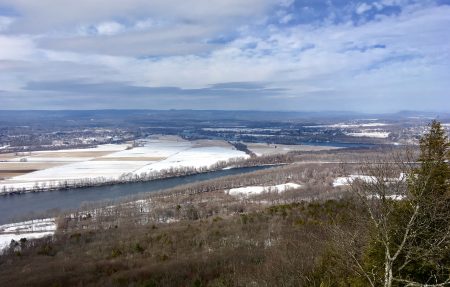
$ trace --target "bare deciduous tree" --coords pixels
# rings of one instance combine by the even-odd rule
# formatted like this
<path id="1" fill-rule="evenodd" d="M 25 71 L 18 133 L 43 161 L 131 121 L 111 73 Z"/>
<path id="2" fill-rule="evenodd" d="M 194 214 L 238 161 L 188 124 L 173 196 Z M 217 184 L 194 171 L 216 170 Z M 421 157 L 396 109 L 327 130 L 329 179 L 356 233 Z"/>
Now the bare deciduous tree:
<path id="1" fill-rule="evenodd" d="M 450 286 L 450 252 L 448 248 L 450 244 L 450 198 L 448 194 L 449 180 L 448 164 L 446 160 L 449 148 L 448 139 L 444 134 L 436 131 L 441 129 L 439 123 L 433 122 L 430 129 L 430 133 L 426 134 L 421 142 L 421 154 L 417 162 L 411 151 L 389 155 L 376 161 L 367 162 L 361 165 L 358 175 L 349 176 L 349 183 L 351 191 L 358 197 L 367 210 L 368 216 L 368 225 L 371 231 L 371 238 L 365 258 L 352 256 L 353 262 L 359 272 L 372 287 L 381 284 L 386 287 L 397 286 Z"/>

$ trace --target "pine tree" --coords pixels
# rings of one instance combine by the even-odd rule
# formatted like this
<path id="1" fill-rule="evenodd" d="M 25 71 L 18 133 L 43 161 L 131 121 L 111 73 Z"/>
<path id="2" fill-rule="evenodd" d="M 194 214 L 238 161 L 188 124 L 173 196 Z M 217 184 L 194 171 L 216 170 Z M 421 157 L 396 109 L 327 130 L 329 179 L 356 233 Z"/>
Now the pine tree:
<path id="1" fill-rule="evenodd" d="M 366 280 L 371 286 L 450 286 L 450 205 L 449 186 L 450 176 L 448 163 L 450 146 L 447 135 L 439 122 L 433 121 L 430 125 L 429 131 L 420 139 L 420 154 L 417 160 L 409 159 L 396 163 L 389 160 L 383 163 L 366 163 L 363 174 L 370 176 L 373 180 L 367 181 L 354 181 L 350 186 L 367 208 L 371 230 L 371 238 L 364 255 L 362 264 L 357 264 L 358 268 L 362 270 Z M 409 168 L 402 173 L 407 174 L 407 182 L 388 180 L 391 169 L 395 171 L 395 166 Z M 386 195 L 394 195 L 403 200 L 392 199 Z"/>
<path id="2" fill-rule="evenodd" d="M 411 253 L 408 266 L 403 271 L 402 277 L 407 276 L 411 281 L 435 284 L 449 280 L 450 264 L 450 170 L 449 164 L 450 144 L 447 135 L 439 122 L 434 120 L 430 125 L 429 131 L 420 139 L 420 146 L 419 167 L 413 170 L 410 175 L 409 188 L 412 197 L 410 203 L 421 208 L 412 228 L 415 232 L 413 240 L 409 241 L 405 251 Z"/>
<path id="3" fill-rule="evenodd" d="M 417 179 L 412 181 L 418 186 L 412 191 L 422 190 L 422 194 L 420 196 L 424 199 L 428 199 L 433 200 L 437 197 L 444 199 L 446 197 L 450 196 L 449 191 L 450 181 L 449 183 L 450 173 L 450 169 L 447 161 L 450 159 L 450 144 L 447 136 L 441 124 L 434 119 L 430 125 L 429 132 L 422 137 L 420 141 L 420 153 L 419 160 L 420 166 L 416 171 Z"/>

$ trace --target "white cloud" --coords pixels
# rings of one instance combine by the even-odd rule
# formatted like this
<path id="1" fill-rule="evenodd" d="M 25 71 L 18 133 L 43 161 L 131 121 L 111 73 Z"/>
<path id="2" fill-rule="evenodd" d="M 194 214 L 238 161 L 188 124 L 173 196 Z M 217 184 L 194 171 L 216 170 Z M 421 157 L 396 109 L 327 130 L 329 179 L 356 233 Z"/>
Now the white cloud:
<path id="1" fill-rule="evenodd" d="M 163 18 L 163 20 L 195 22 L 200 23 L 217 25 L 221 23 L 226 25 L 251 18 L 258 17 L 262 15 L 275 5 L 279 4 L 277 0 L 229 0 L 225 1 L 219 0 L 198 0 L 194 1 L 176 0 L 130 0 L 124 1 L 98 0 L 94 1 L 90 0 L 67 1 L 53 0 L 1 0 L 3 4 L 15 7 L 23 16 L 20 22 L 16 22 L 14 26 L 17 32 L 36 33 L 44 33 L 58 28 L 65 29 L 78 25 L 89 25 L 105 21 L 109 21 L 114 18 L 126 16 L 127 19 Z"/>
<path id="2" fill-rule="evenodd" d="M 32 39 L 24 37 L 14 36 L 5 36 L 0 34 L 0 60 L 23 60 L 31 57 L 36 55 L 36 49 Z"/>
<path id="3" fill-rule="evenodd" d="M 279 2 L 280 6 L 284 7 L 288 7 L 292 6 L 293 3 L 294 5 L 295 0 L 279 0 Z"/>
<path id="4" fill-rule="evenodd" d="M 139 30 L 145 30 L 151 28 L 159 27 L 163 25 L 165 23 L 162 21 L 157 21 L 151 18 L 148 18 L 148 19 L 137 21 L 134 26 L 134 29 Z"/>
<path id="5" fill-rule="evenodd" d="M 279 22 L 282 24 L 286 24 L 293 20 L 293 14 L 287 14 L 285 15 L 281 18 Z"/>
<path id="6" fill-rule="evenodd" d="M 370 5 L 364 2 L 364 3 L 359 4 L 357 8 L 356 9 L 356 13 L 359 14 L 364 14 L 366 12 L 371 10 L 372 9 L 372 5 Z"/>
<path id="7" fill-rule="evenodd" d="M 11 17 L 1 16 L 0 17 L 0 32 L 5 31 L 9 28 L 9 27 L 15 20 L 15 19 Z"/>
<path id="8" fill-rule="evenodd" d="M 115 35 L 125 30 L 124 26 L 116 22 L 103 22 L 96 26 L 96 29 L 99 35 Z"/>

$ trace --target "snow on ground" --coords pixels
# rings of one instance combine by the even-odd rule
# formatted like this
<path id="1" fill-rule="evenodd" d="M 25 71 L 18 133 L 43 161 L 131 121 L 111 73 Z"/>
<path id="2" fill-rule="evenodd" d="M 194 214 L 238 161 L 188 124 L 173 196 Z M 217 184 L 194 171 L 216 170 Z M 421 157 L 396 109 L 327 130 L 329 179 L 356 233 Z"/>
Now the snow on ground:
<path id="1" fill-rule="evenodd" d="M 335 178 L 333 182 L 333 187 L 348 185 L 352 183 L 353 181 L 357 180 L 361 180 L 368 183 L 373 183 L 377 181 L 378 180 L 377 178 L 373 176 L 361 175 L 349 175 L 351 176 L 339 177 Z M 386 183 L 391 182 L 401 181 L 405 180 L 406 176 L 404 173 L 400 173 L 399 177 L 397 178 L 386 178 L 385 181 Z"/>
<path id="2" fill-rule="evenodd" d="M 57 181 L 78 179 L 99 177 L 112 178 L 118 178 L 121 174 L 132 172 L 138 168 L 152 162 L 138 161 L 84 161 L 51 168 L 38 171 L 14 177 L 13 181 Z"/>
<path id="3" fill-rule="evenodd" d="M 17 223 L 13 223 L 2 225 L 0 225 L 0 233 L 21 233 L 34 232 L 55 231 L 56 228 L 55 218 L 47 218 L 45 219 L 39 219 L 22 222 Z"/>
<path id="4" fill-rule="evenodd" d="M 104 144 L 96 147 L 83 149 L 68 149 L 62 150 L 42 151 L 28 152 L 15 156 L 8 160 L 8 162 L 20 162 L 21 160 L 25 160 L 28 162 L 46 162 L 44 163 L 53 162 L 78 162 L 82 161 L 91 160 L 99 156 L 105 155 L 111 153 L 113 153 L 124 150 L 130 145 L 124 144 Z"/>
<path id="5" fill-rule="evenodd" d="M 376 180 L 375 178 L 371 176 L 361 175 L 349 175 L 351 176 L 343 177 L 339 177 L 335 179 L 333 183 L 333 187 L 342 186 L 351 184 L 354 180 L 358 179 L 367 182 L 373 182 Z"/>
<path id="6" fill-rule="evenodd" d="M 42 238 L 48 236 L 52 236 L 56 229 L 56 224 L 54 218 L 49 218 L 45 219 L 40 219 L 23 222 L 14 223 L 10 224 L 0 225 L 0 254 L 2 249 L 8 246 L 11 242 L 11 240 L 19 241 L 21 238 L 32 239 Z"/>
<path id="7" fill-rule="evenodd" d="M 73 153 L 90 151 L 107 152 L 115 152 L 120 151 L 125 149 L 130 145 L 126 144 L 102 144 L 104 145 L 99 145 L 95 147 L 85 149 L 81 148 L 77 149 L 71 149 L 52 151 L 42 151 L 39 153 L 63 153 L 61 152 Z"/>
<path id="8" fill-rule="evenodd" d="M 17 241 L 18 241 L 23 238 L 30 239 L 36 239 L 54 235 L 54 232 L 34 232 L 36 233 L 16 234 L 0 234 L 0 254 L 4 248 L 8 247 L 12 240 Z"/>
<path id="9" fill-rule="evenodd" d="M 243 143 L 247 145 L 247 148 L 258 156 L 266 155 L 281 154 L 287 153 L 293 151 L 315 151 L 328 150 L 339 149 L 339 147 L 325 146 L 301 145 L 285 145 L 277 144 L 255 143 Z"/>
<path id="10" fill-rule="evenodd" d="M 333 186 L 335 187 L 337 186 L 348 185 L 352 183 L 354 181 L 358 179 L 367 182 L 375 182 L 376 180 L 376 178 L 372 176 L 355 174 L 353 174 L 349 176 L 344 176 L 335 178 L 333 182 Z"/>
<path id="11" fill-rule="evenodd" d="M 341 123 L 329 125 L 324 125 L 308 126 L 304 126 L 307 128 L 349 128 L 368 127 L 375 127 L 386 126 L 390 124 L 375 122 L 373 123 L 359 123 L 351 124 Z"/>
<path id="12" fill-rule="evenodd" d="M 137 173 L 153 171 L 158 171 L 174 167 L 209 167 L 220 161 L 226 161 L 235 158 L 248 158 L 249 156 L 243 152 L 236 150 L 230 145 L 229 147 L 216 146 L 191 148 L 179 152 L 163 160 L 146 166 L 135 171 Z"/>
<path id="13" fill-rule="evenodd" d="M 378 179 L 372 176 L 358 175 L 351 175 L 347 177 L 339 177 L 335 179 L 333 183 L 333 187 L 349 185 L 352 182 L 357 179 L 370 183 L 370 182 L 374 182 Z M 390 199 L 395 200 L 402 200 L 406 198 L 406 196 L 402 194 L 394 194 L 392 195 L 387 195 L 384 197 Z M 386 180 L 386 183 L 402 180 L 406 177 L 404 173 L 400 174 L 399 178 L 390 178 Z M 374 195 L 369 195 L 366 197 L 370 199 L 377 198 L 381 198 L 381 196 L 377 194 L 372 194 Z"/>
<path id="14" fill-rule="evenodd" d="M 103 178 L 113 180 L 118 179 L 121 175 L 134 172 L 135 170 L 153 162 L 154 161 L 86 161 L 73 163 L 41 170 L 17 176 L 0 182 L 0 188 L 19 188 L 32 189 L 38 182 L 41 186 L 45 183 L 46 186 L 57 186 L 59 182 L 79 180 L 90 178 Z"/>
<path id="15" fill-rule="evenodd" d="M 360 132 L 354 132 L 346 133 L 346 135 L 356 137 L 363 137 L 380 138 L 388 138 L 388 137 L 390 134 L 390 132 L 379 131 L 369 130 L 364 130 Z"/>
<path id="16" fill-rule="evenodd" d="M 302 185 L 295 183 L 284 183 L 286 184 L 282 184 L 270 186 L 250 186 L 237 188 L 233 188 L 225 191 L 227 194 L 235 196 L 244 196 L 255 195 L 268 192 L 283 192 L 287 190 L 295 189 L 303 187 L 302 186 Z"/>
<path id="17" fill-rule="evenodd" d="M 98 159 L 100 160 L 103 158 L 116 158 L 124 157 L 122 158 L 143 157 L 159 157 L 166 158 L 185 150 L 189 149 L 193 147 L 193 143 L 179 138 L 164 138 L 160 139 L 159 138 L 155 139 L 148 139 L 139 142 L 144 146 L 121 151 L 120 152 L 112 153 L 101 158 Z"/>
<path id="18" fill-rule="evenodd" d="M 249 156 L 244 152 L 236 150 L 233 146 L 223 141 L 187 141 L 175 136 L 163 136 L 139 141 L 140 146 L 128 149 L 129 145 L 103 145 L 93 149 L 83 149 L 52 152 L 38 152 L 39 157 L 29 156 L 35 160 L 40 157 L 43 163 L 58 159 L 58 155 L 76 162 L 68 162 L 64 165 L 56 166 L 12 177 L 0 182 L 0 193 L 14 188 L 19 189 L 32 189 L 37 182 L 41 187 L 45 182 L 46 186 L 57 186 L 58 182 L 97 178 L 114 180 L 125 174 L 138 174 L 172 168 L 187 167 L 209 167 L 220 161 L 225 161 L 235 158 L 248 158 Z M 97 156 L 95 152 L 108 152 Z"/>
<path id="19" fill-rule="evenodd" d="M 404 195 L 398 194 L 396 195 L 389 195 L 385 196 L 385 198 L 395 200 L 402 200 L 406 198 L 406 196 Z M 380 196 L 378 195 L 373 195 L 372 198 L 380 198 Z"/>
<path id="20" fill-rule="evenodd" d="M 28 163 L 29 162 L 38 163 L 43 162 L 50 163 L 48 162 L 53 162 L 57 163 L 64 162 L 68 163 L 73 162 L 80 162 L 80 161 L 93 159 L 95 157 L 90 158 L 70 157 L 25 157 Z"/>

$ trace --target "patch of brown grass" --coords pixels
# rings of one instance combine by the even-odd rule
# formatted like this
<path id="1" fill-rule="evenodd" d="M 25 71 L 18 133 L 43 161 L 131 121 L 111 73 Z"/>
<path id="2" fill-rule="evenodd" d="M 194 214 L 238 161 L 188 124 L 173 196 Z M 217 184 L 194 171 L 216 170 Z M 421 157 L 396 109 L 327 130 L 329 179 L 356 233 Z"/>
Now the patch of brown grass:
<path id="1" fill-rule="evenodd" d="M 221 140 L 197 140 L 193 142 L 195 148 L 204 147 L 231 147 L 231 145 L 225 141 Z"/>
<path id="2" fill-rule="evenodd" d="M 39 170 L 53 167 L 62 165 L 65 163 L 49 162 L 43 162 L 45 163 L 37 162 L 9 162 L 5 163 L 0 163 L 0 171 L 9 171 L 13 170 L 16 171 Z"/>
<path id="3" fill-rule="evenodd" d="M 3 153 L 5 154 L 0 154 L 0 160 L 9 160 L 14 158 L 17 157 L 19 157 L 14 154 L 15 153 Z"/>
<path id="4" fill-rule="evenodd" d="M 51 151 L 49 152 L 36 152 L 32 153 L 32 157 L 56 158 L 73 157 L 95 157 L 93 158 L 104 156 L 112 153 L 116 151 L 72 151 L 74 152 L 68 151 Z"/>
<path id="5" fill-rule="evenodd" d="M 30 172 L 37 171 L 35 170 L 24 170 L 20 171 L 0 171 L 0 178 L 4 178 L 4 179 L 13 177 L 25 174 Z"/>

